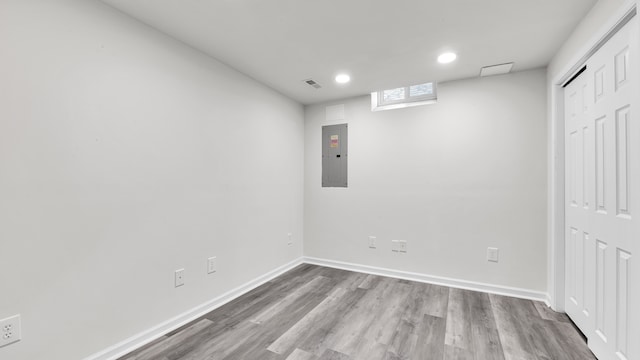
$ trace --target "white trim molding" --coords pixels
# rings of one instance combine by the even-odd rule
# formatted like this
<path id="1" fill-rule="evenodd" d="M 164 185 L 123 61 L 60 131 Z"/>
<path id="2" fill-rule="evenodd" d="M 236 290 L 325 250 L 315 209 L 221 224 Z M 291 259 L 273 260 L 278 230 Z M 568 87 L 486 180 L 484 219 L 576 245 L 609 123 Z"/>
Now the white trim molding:
<path id="1" fill-rule="evenodd" d="M 298 258 L 250 281 L 194 308 L 159 324 L 152 328 L 142 332 L 127 339 L 104 350 L 87 357 L 83 360 L 114 360 L 140 347 L 145 345 L 178 328 L 237 298 L 261 285 L 302 264 L 304 259 Z"/>
<path id="2" fill-rule="evenodd" d="M 513 297 L 537 301 L 548 302 L 548 293 L 526 289 L 497 285 L 471 281 L 403 271 L 338 261 L 311 257 L 303 257 L 304 263 L 369 274 L 389 277 L 450 287 Z"/>

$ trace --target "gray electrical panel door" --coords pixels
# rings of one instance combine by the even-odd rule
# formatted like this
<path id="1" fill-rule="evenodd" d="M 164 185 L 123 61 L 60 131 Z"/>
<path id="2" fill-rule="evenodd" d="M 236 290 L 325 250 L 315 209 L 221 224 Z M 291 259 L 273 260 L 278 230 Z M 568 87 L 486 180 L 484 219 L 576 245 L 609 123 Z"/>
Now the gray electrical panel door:
<path id="1" fill-rule="evenodd" d="M 324 126 L 322 128 L 322 187 L 347 187 L 347 124 L 340 124 L 336 125 Z"/>

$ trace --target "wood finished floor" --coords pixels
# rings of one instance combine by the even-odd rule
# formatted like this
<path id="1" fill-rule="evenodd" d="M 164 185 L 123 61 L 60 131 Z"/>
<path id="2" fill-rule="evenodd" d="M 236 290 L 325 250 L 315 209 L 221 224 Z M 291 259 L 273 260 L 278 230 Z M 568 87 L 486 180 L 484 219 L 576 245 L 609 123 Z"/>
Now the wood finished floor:
<path id="1" fill-rule="evenodd" d="M 583 339 L 564 314 L 555 313 L 539 302 L 358 273 L 305 264 L 296 268 L 144 347 L 124 356 L 120 360 L 209 360 L 228 359 L 257 360 L 366 360 L 389 359 L 451 360 L 455 359 L 580 360 L 595 359 Z"/>

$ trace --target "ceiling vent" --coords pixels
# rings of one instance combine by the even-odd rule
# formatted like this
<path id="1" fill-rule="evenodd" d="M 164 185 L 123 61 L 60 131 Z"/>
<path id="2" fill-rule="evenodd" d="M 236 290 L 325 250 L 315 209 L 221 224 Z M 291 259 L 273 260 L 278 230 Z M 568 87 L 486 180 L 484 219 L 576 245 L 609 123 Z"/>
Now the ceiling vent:
<path id="1" fill-rule="evenodd" d="M 302 81 L 316 89 L 320 89 L 321 87 L 318 83 L 311 79 L 307 79 Z"/>
<path id="2" fill-rule="evenodd" d="M 496 65 L 488 66 L 482 68 L 480 74 L 481 77 L 492 76 L 497 75 L 501 75 L 509 73 L 512 69 L 514 64 L 513 62 L 509 63 L 501 64 Z"/>

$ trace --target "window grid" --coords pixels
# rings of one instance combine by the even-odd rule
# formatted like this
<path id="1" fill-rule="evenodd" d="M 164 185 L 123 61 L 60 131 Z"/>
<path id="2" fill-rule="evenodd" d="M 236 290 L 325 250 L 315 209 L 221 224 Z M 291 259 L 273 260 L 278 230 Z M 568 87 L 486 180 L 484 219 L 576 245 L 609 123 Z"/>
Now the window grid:
<path id="1" fill-rule="evenodd" d="M 436 85 L 432 82 L 420 84 L 379 91 L 377 94 L 378 100 L 377 102 L 378 106 L 382 106 L 409 103 L 428 101 L 437 99 L 436 92 Z"/>

